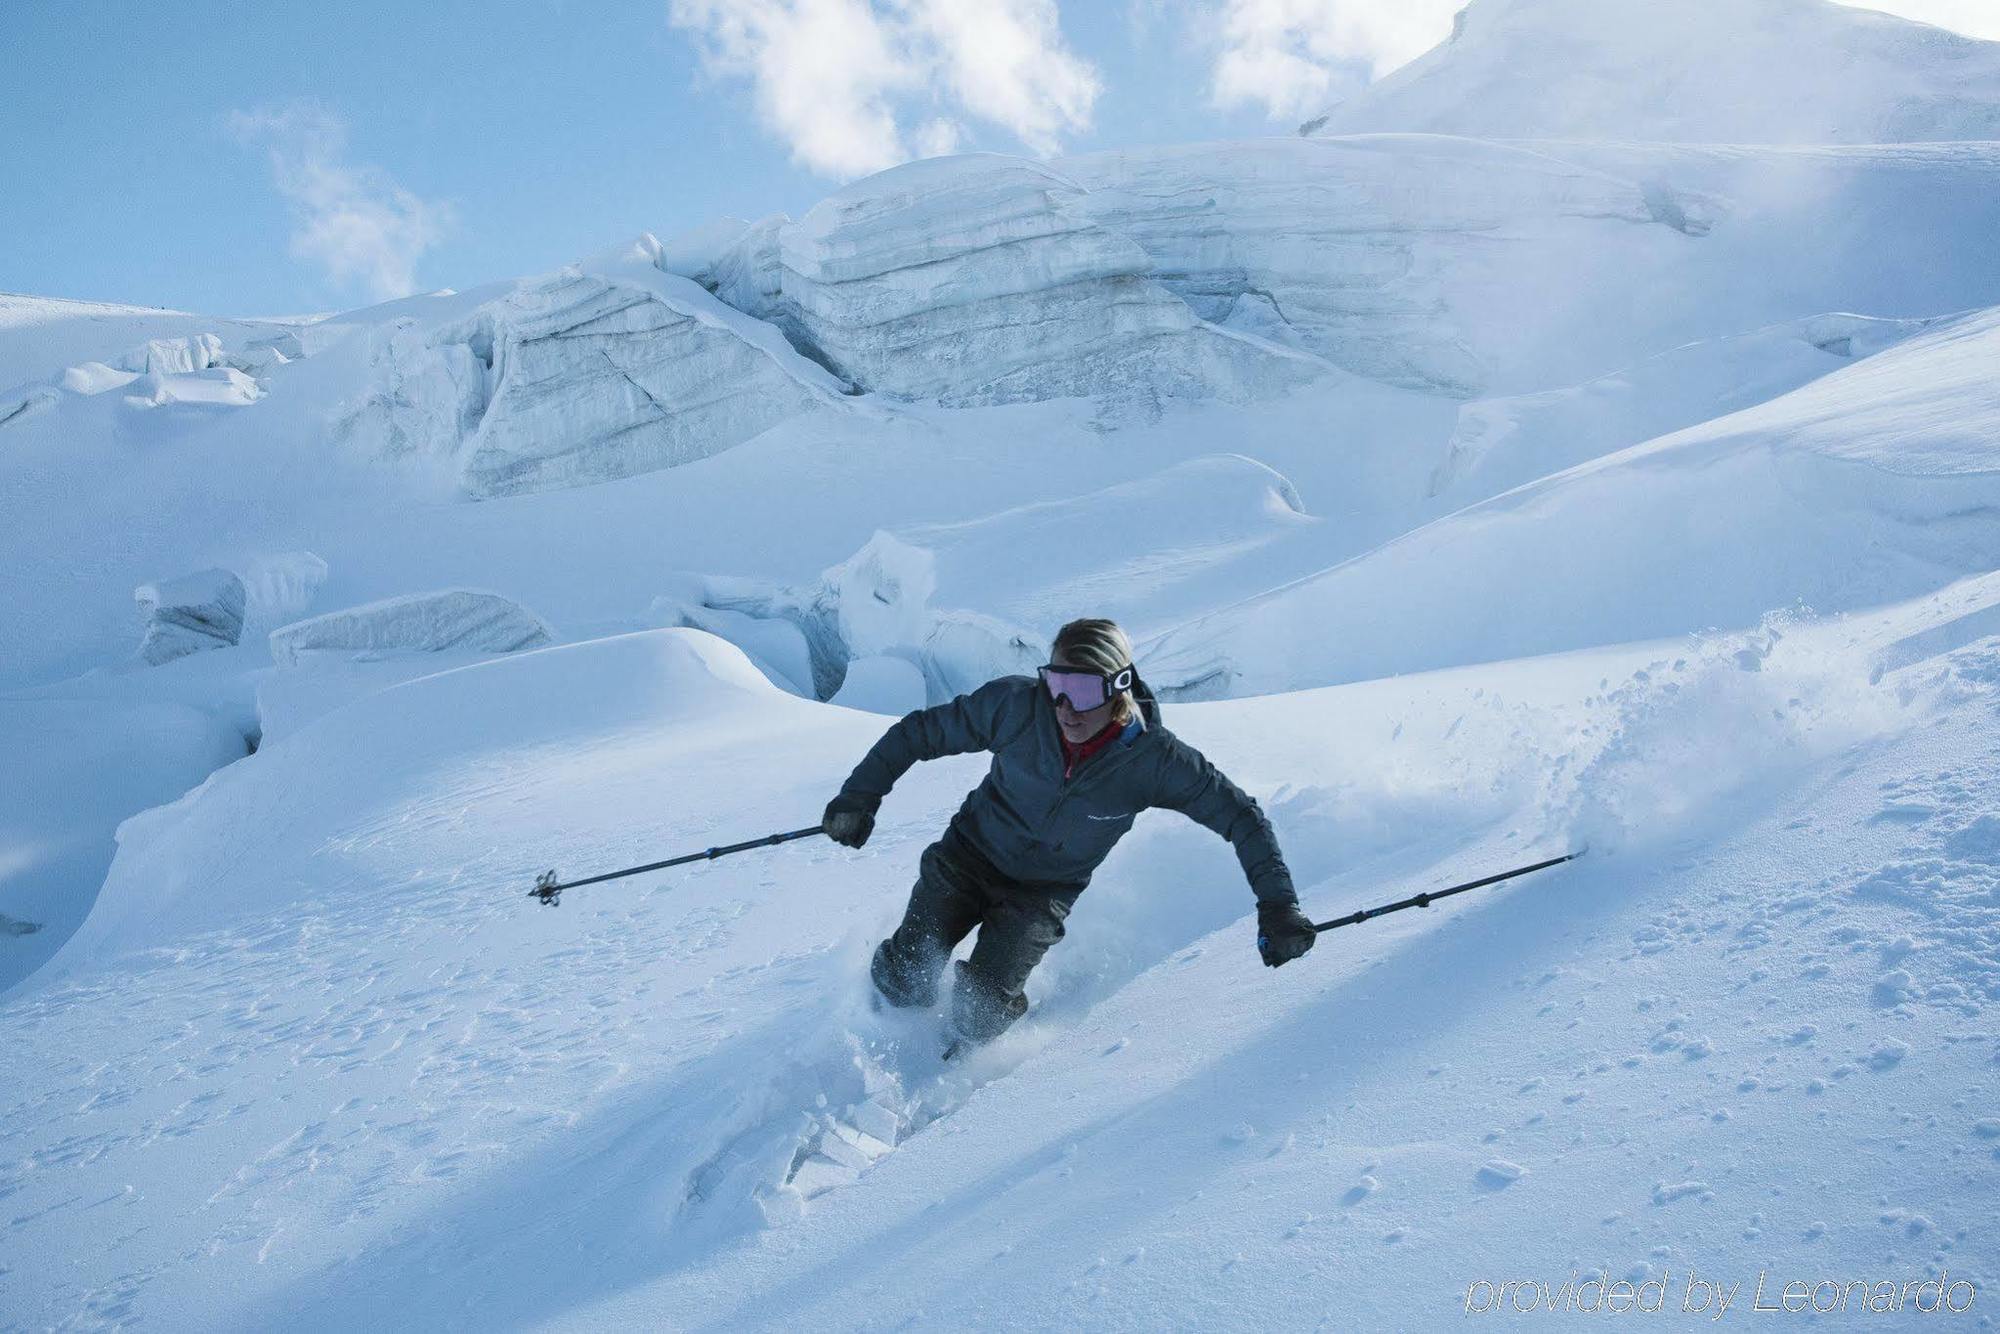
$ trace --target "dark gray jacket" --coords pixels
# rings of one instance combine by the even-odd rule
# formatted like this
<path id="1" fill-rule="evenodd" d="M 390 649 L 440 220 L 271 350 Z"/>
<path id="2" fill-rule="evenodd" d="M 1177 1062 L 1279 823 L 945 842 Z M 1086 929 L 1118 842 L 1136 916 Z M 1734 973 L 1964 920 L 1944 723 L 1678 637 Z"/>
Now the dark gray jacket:
<path id="1" fill-rule="evenodd" d="M 1143 809 L 1158 807 L 1180 811 L 1230 841 L 1260 904 L 1297 902 L 1291 880 L 1270 825 L 1257 803 L 1195 750 L 1161 725 L 1158 703 L 1141 681 L 1134 686 L 1144 728 L 1128 726 L 1121 738 L 1080 765 L 1068 780 L 1053 701 L 1035 677 L 1002 677 L 942 705 L 911 712 L 891 727 L 860 762 L 842 788 L 842 796 L 872 810 L 916 761 L 984 750 L 994 754 L 989 773 L 958 810 L 948 831 L 1006 877 L 1055 890 L 1080 890 Z"/>

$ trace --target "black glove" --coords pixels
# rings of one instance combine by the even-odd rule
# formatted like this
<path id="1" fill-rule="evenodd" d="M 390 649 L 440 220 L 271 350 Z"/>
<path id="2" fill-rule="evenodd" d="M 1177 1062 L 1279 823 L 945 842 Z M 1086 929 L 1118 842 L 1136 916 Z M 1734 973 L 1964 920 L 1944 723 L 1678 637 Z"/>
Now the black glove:
<path id="1" fill-rule="evenodd" d="M 1258 912 L 1258 949 L 1265 964 L 1273 968 L 1306 954 L 1315 944 L 1316 932 L 1310 920 L 1304 915 L 1295 902 L 1260 904 Z"/>
<path id="2" fill-rule="evenodd" d="M 826 807 L 822 823 L 827 835 L 837 843 L 850 848 L 861 848 L 865 843 L 873 830 L 876 803 L 842 793 L 834 798 Z"/>

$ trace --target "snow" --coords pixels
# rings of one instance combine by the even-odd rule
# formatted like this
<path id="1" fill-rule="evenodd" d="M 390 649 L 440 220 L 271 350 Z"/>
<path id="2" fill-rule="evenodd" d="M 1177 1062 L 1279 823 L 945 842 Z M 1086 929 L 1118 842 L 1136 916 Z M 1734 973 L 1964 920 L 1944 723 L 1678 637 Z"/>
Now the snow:
<path id="1" fill-rule="evenodd" d="M 923 671 L 904 658 L 885 655 L 870 655 L 850 661 L 841 685 L 830 701 L 835 705 L 899 717 L 912 710 L 925 707 L 928 701 Z"/>
<path id="2" fill-rule="evenodd" d="M 1791 95 L 1797 124 L 1946 130 L 1977 112 L 1987 48 L 1796 0 L 1756 0 L 1673 36 L 1624 4 L 1478 0 L 1436 65 L 1543 137 L 1577 104 L 1646 141 L 1365 134 L 1134 149 L 1043 163 L 985 154 L 916 164 L 847 185 L 807 212 L 651 237 L 554 271 L 297 322 L 0 298 L 0 924 L 0 1326 L 59 1327 L 1448 1328 L 1508 1284 L 1551 1301 L 1593 1279 L 1741 1307 L 1760 1281 L 1995 1282 L 2000 972 L 2000 494 L 2000 148 L 1991 142 L 1666 145 L 1661 122 L 1751 131 L 1775 107 L 1739 70 L 1849 65 L 1846 103 Z M 998 1043 L 942 1061 L 936 1015 L 873 1012 L 865 963 L 983 757 L 922 764 L 899 783 L 861 851 L 813 837 L 573 890 L 544 909 L 529 888 L 807 826 L 892 717 L 1041 661 L 1058 624 L 1086 613 L 1126 623 L 1171 728 L 1214 758 L 1270 815 L 1309 913 L 1322 920 L 1581 848 L 1561 867 L 1331 932 L 1280 971 L 1258 962 L 1252 899 L 1225 844 L 1171 812 L 1145 815 L 1096 876 L 1028 990 L 1036 1008 Z M 211 645 L 150 667 L 135 657 L 135 587 Z M 1621 60 L 1643 42 L 1661 68 L 1649 85 Z M 1812 59 L 1772 59 L 1764 20 Z"/>
<path id="3" fill-rule="evenodd" d="M 1695 143 L 1874 143 L 2000 139 L 2000 44 L 1830 0 L 1680 0 L 1670 8 L 1640 0 L 1470 0 L 1446 42 L 1311 122 L 1312 133 L 1423 131 L 1495 138 L 1655 140 Z"/>
<path id="4" fill-rule="evenodd" d="M 1937 323 L 1931 320 L 1887 320 L 1832 313 L 1725 338 L 1692 343 L 1580 385 L 1507 398 L 1475 400 L 1464 405 L 1430 489 L 1464 503 L 1485 498 L 1602 455 L 1773 398 L 1839 368 L 1844 361 L 1872 354 Z"/>
<path id="5" fill-rule="evenodd" d="M 245 756 L 244 735 L 209 711 L 167 700 L 42 697 L 0 697 L 0 746 L 14 761 L 0 767 L 0 909 L 13 925 L 0 932 L 0 992 L 39 969 L 86 917 L 113 860 L 115 830 L 126 818 L 173 800 L 216 769 Z"/>
<path id="6" fill-rule="evenodd" d="M 1406 1301 L 1430 1324 L 1478 1277 L 1569 1272 L 1581 1200 L 1601 1254 L 1580 1263 L 1725 1266 L 1755 1225 L 1789 1266 L 1878 1264 L 1877 1196 L 1933 1220 L 1903 1267 L 1983 1234 L 1992 1172 L 1945 1150 L 1978 1139 L 1971 1111 L 1913 1127 L 1898 1115 L 1920 1080 L 1945 1092 L 1983 1087 L 1992 1042 L 1959 1038 L 1993 996 L 1973 986 L 1880 1006 L 1872 955 L 1922 919 L 1901 903 L 1838 892 L 1899 855 L 1911 825 L 1875 819 L 1889 774 L 1951 772 L 1929 788 L 1945 838 L 1990 796 L 1991 638 L 1868 682 L 1869 651 L 1999 595 L 1989 579 L 1955 604 L 1802 627 L 1754 670 L 1719 652 L 1674 688 L 1653 655 L 1617 651 L 1173 711 L 1173 723 L 1266 797 L 1315 911 L 1335 912 L 1536 855 L 1561 828 L 1548 813 L 1589 784 L 1545 767 L 1557 751 L 1615 760 L 1626 793 L 1695 782 L 1711 792 L 1702 820 L 1546 877 L 1327 938 L 1304 967 L 1268 973 L 1250 949 L 1249 900 L 1221 843 L 1184 822 L 1149 816 L 1092 887 L 1035 987 L 1040 1015 L 952 1076 L 870 1027 L 855 977 L 868 941 L 899 908 L 910 863 L 978 765 L 928 765 L 900 786 L 863 855 L 811 842 L 570 897 L 554 912 L 525 903 L 526 880 L 546 863 L 577 873 L 798 823 L 881 722 L 778 692 L 736 650 L 697 630 L 657 631 L 517 655 L 377 693 L 227 769 L 182 803 L 129 822 L 99 909 L 52 967 L 10 1002 L 9 1086 L 39 1090 L 4 1117 L 17 1208 L 8 1250 L 25 1273 L 69 1257 L 30 1312 L 91 1308 L 115 1291 L 137 1312 L 203 1306 L 227 1321 L 282 1307 L 303 1324 L 550 1319 L 581 1326 L 745 1320 L 855 1325 L 887 1311 L 948 1313 L 953 1323 L 1283 1322 L 1304 1303 L 1374 1327 Z M 1758 735 L 1679 700 L 1717 678 L 1793 721 Z M 109 1198 L 141 1225 L 81 1252 L 69 1199 Z M 1743 760 L 1738 786 L 1649 762 L 1675 736 L 1694 754 Z M 1922 990 L 1959 976 L 1940 949 L 1903 956 Z M 1797 1191 L 1831 1147 L 1841 1155 L 1839 1192 Z M 733 782 L 781 737 L 788 763 Z M 50 1097 L 85 1109 L 61 1124 L 40 1119 Z M 893 1264 L 914 1228 L 928 1262 Z M 171 1172 L 146 1145 L 157 1135 L 177 1144 Z M 1790 1239 L 1831 1213 L 1814 1251 Z M 791 1169 L 808 1139 L 829 1166 Z M 591 1266 L 532 1263 L 570 1248 Z M 1383 1287 L 1340 1283 L 1362 1263 Z M 1977 1273 L 1974 1244 L 1945 1262 Z"/>
<path id="7" fill-rule="evenodd" d="M 1263 693 L 1484 659 L 1495 660 L 1754 622 L 1763 612 L 1798 602 L 1825 614 L 1893 601 L 1992 567 L 1994 548 L 1980 515 L 2000 497 L 2000 394 L 1991 370 L 2000 354 L 2000 309 L 1964 317 L 1770 401 L 1552 474 L 1431 522 L 1356 559 L 1187 622 L 1143 646 L 1155 688 L 1185 687 L 1202 695 Z M 1335 640 L 1317 632 L 1331 622 L 1345 627 Z"/>
<path id="8" fill-rule="evenodd" d="M 0 381 L 9 385 L 58 377 L 66 368 L 86 361 L 121 362 L 140 349 L 141 363 L 125 369 L 145 370 L 143 348 L 157 341 L 164 347 L 209 338 L 238 347 L 292 336 L 302 322 L 226 319 L 154 308 L 6 293 L 0 293 L 0 372 Z"/>
<path id="9" fill-rule="evenodd" d="M 329 574 L 328 563 L 311 551 L 287 551 L 253 556 L 245 561 L 241 577 L 246 593 L 245 627 L 265 634 L 283 624 L 300 619 L 313 603 Z"/>
<path id="10" fill-rule="evenodd" d="M 319 654 L 429 653 L 452 650 L 485 653 L 508 653 L 549 644 L 553 633 L 540 618 L 506 597 L 481 590 L 451 589 L 381 600 L 324 614 L 279 627 L 269 635 L 272 659 L 281 669 L 310 665 Z"/>

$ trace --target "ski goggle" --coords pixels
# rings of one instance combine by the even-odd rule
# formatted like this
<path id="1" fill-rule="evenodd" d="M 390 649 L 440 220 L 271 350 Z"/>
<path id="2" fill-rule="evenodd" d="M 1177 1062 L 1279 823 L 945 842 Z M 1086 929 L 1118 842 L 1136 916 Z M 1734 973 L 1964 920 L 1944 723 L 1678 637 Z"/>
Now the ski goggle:
<path id="1" fill-rule="evenodd" d="M 1130 689 L 1135 678 L 1134 667 L 1128 665 L 1112 673 L 1102 673 L 1086 669 L 1050 664 L 1038 668 L 1040 679 L 1054 702 L 1067 701 L 1071 709 L 1082 714 L 1102 707 L 1117 694 Z"/>

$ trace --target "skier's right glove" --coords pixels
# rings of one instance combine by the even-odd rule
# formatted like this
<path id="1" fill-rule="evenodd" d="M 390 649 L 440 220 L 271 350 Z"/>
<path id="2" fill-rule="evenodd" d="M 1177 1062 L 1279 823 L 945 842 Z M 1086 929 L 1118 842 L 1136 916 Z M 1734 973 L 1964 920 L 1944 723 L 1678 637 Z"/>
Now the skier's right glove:
<path id="1" fill-rule="evenodd" d="M 850 848 L 861 848 L 870 836 L 874 823 L 876 804 L 842 793 L 829 802 L 824 812 L 822 824 L 827 835 L 837 843 Z"/>
<path id="2" fill-rule="evenodd" d="M 1307 953 L 1313 946 L 1317 934 L 1310 919 L 1306 917 L 1295 902 L 1285 903 L 1260 903 L 1258 914 L 1259 933 L 1257 942 L 1261 957 L 1267 966 L 1278 967 Z"/>

